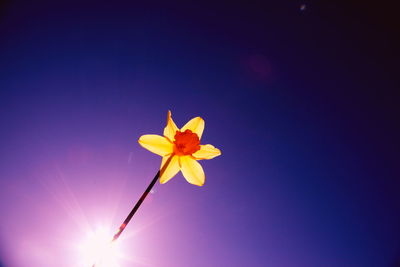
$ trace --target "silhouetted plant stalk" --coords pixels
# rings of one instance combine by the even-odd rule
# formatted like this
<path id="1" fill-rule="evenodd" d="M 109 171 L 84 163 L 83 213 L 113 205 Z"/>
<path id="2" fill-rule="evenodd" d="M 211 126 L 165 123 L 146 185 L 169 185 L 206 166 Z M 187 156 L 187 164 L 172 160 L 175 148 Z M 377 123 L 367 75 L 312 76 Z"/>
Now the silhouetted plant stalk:
<path id="1" fill-rule="evenodd" d="M 124 230 L 131 220 L 134 215 L 141 205 L 147 196 L 151 191 L 155 184 L 159 178 L 164 172 L 168 166 L 172 158 L 172 156 L 168 158 L 168 159 L 162 167 L 156 174 L 153 179 L 144 192 L 135 205 L 117 231 L 113 237 L 112 241 L 110 242 L 115 242 L 120 236 Z M 96 264 L 93 264 L 92 267 L 95 267 Z"/>

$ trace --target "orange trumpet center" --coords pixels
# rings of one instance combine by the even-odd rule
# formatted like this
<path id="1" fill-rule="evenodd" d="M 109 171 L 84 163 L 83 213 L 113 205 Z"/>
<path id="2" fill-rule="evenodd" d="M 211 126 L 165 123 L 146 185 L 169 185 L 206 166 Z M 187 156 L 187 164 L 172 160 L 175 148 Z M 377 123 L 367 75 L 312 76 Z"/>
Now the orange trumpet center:
<path id="1" fill-rule="evenodd" d="M 190 155 L 194 153 L 200 149 L 200 141 L 198 135 L 190 130 L 186 129 L 184 132 L 176 131 L 174 145 L 174 152 L 175 154 L 180 156 L 185 155 Z"/>

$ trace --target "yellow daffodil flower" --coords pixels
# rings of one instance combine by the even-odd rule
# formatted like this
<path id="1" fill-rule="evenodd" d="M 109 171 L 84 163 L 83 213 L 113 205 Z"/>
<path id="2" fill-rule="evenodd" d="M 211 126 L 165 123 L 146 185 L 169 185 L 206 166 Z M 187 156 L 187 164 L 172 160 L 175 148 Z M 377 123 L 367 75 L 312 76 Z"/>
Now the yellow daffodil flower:
<path id="1" fill-rule="evenodd" d="M 164 130 L 164 136 L 154 135 L 143 135 L 138 139 L 139 144 L 148 150 L 158 155 L 162 156 L 161 168 L 163 171 L 160 178 L 160 183 L 164 184 L 176 175 L 180 170 L 188 182 L 195 185 L 202 186 L 205 181 L 205 175 L 202 166 L 196 161 L 206 159 L 211 159 L 217 156 L 221 155 L 221 151 L 210 144 L 204 145 L 200 145 L 200 141 L 204 128 L 205 124 L 204 120 L 200 117 L 193 118 L 180 129 L 178 129 L 171 116 L 171 112 L 168 110 L 167 124 Z M 164 164 L 168 162 L 168 166 L 163 170 Z"/>

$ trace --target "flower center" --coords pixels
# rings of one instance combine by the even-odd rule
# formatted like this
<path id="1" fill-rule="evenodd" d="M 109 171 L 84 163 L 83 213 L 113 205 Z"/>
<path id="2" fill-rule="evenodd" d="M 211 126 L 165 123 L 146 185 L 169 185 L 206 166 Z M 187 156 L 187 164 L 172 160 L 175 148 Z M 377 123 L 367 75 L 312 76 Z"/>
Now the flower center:
<path id="1" fill-rule="evenodd" d="M 184 155 L 190 155 L 199 150 L 200 148 L 200 141 L 198 135 L 190 130 L 186 129 L 184 132 L 176 131 L 174 144 L 174 153 L 181 156 Z"/>

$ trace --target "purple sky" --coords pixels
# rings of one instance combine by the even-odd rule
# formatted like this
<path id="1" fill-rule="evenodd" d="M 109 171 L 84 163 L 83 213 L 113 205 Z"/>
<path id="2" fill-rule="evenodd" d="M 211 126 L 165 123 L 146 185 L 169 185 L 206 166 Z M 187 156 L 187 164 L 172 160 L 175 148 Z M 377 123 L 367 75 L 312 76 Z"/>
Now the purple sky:
<path id="1" fill-rule="evenodd" d="M 391 14 L 381 7 L 333 4 L 326 5 L 315 2 L 278 1 L 261 4 L 190 4 L 180 5 L 162 1 L 147 4 L 136 4 L 120 1 L 89 1 L 84 3 L 71 1 L 41 1 L 33 3 L 15 0 L 0 5 L 0 267 L 62 267 L 79 266 L 79 245 L 90 230 L 100 225 L 116 230 L 156 173 L 161 158 L 140 147 L 136 140 L 143 134 L 162 134 L 168 109 L 172 110 L 173 117 L 179 127 L 195 116 L 202 116 L 206 123 L 202 144 L 211 143 L 222 150 L 222 156 L 201 162 L 206 174 L 205 187 L 189 185 L 180 174 L 164 185 L 157 184 L 123 234 L 120 244 L 126 258 L 121 263 L 121 267 L 134 266 L 305 266 L 398 266 L 400 251 L 400 208 L 398 150 L 398 95 L 395 91 L 395 67 Z"/>

